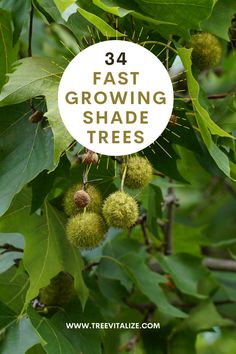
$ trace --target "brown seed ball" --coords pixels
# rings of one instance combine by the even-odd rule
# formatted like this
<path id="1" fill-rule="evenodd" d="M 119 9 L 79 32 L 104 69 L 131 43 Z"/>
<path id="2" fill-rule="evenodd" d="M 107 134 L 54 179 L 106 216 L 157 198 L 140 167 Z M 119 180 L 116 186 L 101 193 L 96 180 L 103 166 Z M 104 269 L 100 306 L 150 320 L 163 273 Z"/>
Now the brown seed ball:
<path id="1" fill-rule="evenodd" d="M 65 213 L 69 216 L 76 215 L 76 214 L 84 211 L 84 207 L 80 207 L 75 203 L 74 196 L 76 192 L 81 190 L 82 188 L 82 184 L 75 184 L 67 190 L 64 197 L 63 204 Z M 97 213 L 101 213 L 102 201 L 102 197 L 100 191 L 94 186 L 90 184 L 86 184 L 85 188 L 85 192 L 89 195 L 90 199 L 90 201 L 87 205 L 87 211 L 92 211 Z"/>
<path id="2" fill-rule="evenodd" d="M 88 153 L 83 154 L 82 158 L 82 162 L 87 165 L 88 164 L 96 164 L 98 161 L 98 157 L 97 153 L 90 151 L 86 152 Z"/>
<path id="3" fill-rule="evenodd" d="M 32 113 L 28 120 L 29 120 L 30 123 L 36 123 L 40 122 L 43 118 L 44 113 L 40 111 L 36 111 Z"/>
<path id="4" fill-rule="evenodd" d="M 178 120 L 176 116 L 177 115 L 172 114 L 169 120 L 169 123 L 167 123 L 173 126 L 176 125 L 176 124 Z"/>
<path id="5" fill-rule="evenodd" d="M 81 208 L 85 208 L 89 203 L 91 199 L 90 198 L 89 194 L 83 190 L 78 190 L 80 191 L 76 191 L 74 195 L 74 201 L 77 207 Z"/>

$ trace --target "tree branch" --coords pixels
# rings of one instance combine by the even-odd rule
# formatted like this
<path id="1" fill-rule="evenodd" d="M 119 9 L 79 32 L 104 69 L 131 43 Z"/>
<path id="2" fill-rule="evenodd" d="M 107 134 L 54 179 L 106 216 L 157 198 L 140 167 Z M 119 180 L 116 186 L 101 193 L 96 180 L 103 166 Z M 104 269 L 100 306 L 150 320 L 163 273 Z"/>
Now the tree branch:
<path id="1" fill-rule="evenodd" d="M 203 260 L 203 265 L 209 269 L 214 270 L 225 272 L 236 272 L 236 261 L 228 259 L 222 259 L 207 257 L 206 256 Z M 165 274 L 164 272 L 158 263 L 149 263 L 149 267 L 151 270 L 160 274 Z"/>
<path id="2" fill-rule="evenodd" d="M 212 270 L 215 270 L 229 272 L 236 272 L 236 261 L 227 259 L 220 259 L 207 257 L 203 260 L 203 264 L 208 268 Z"/>
<path id="3" fill-rule="evenodd" d="M 93 263 L 89 263 L 84 267 L 84 271 L 89 271 L 93 269 L 93 267 L 94 267 L 98 266 L 100 262 L 91 262 Z"/>
<path id="4" fill-rule="evenodd" d="M 22 252 L 23 254 L 24 250 L 20 248 L 18 248 L 10 244 L 6 243 L 2 245 L 0 245 L 0 249 L 3 249 L 4 251 L 0 253 L 1 254 L 3 254 L 9 252 Z"/>
<path id="5" fill-rule="evenodd" d="M 148 236 L 146 224 L 147 216 L 146 214 L 142 214 L 138 219 L 136 223 L 136 224 L 140 224 L 144 239 L 145 247 L 146 245 L 147 249 L 149 249 L 151 245 L 151 243 Z"/>
<path id="6" fill-rule="evenodd" d="M 208 99 L 213 99 L 211 100 L 216 99 L 222 99 L 229 96 L 235 96 L 236 94 L 236 93 L 222 93 L 220 94 L 210 95 L 209 94 Z"/>
<path id="7" fill-rule="evenodd" d="M 167 195 L 165 199 L 165 203 L 167 210 L 167 221 L 165 224 L 163 228 L 164 234 L 165 239 L 164 250 L 165 255 L 170 255 L 172 252 L 172 228 L 174 216 L 174 208 L 176 204 L 176 199 L 173 187 L 171 186 L 170 186 L 167 191 Z M 171 179 L 170 182 L 171 184 Z"/>

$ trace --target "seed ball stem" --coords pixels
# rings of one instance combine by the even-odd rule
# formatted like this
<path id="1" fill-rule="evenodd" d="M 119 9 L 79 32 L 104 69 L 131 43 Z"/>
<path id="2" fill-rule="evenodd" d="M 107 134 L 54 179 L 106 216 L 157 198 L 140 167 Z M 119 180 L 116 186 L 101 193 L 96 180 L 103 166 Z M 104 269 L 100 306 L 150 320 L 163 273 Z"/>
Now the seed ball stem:
<path id="1" fill-rule="evenodd" d="M 113 227 L 126 229 L 134 225 L 138 218 L 138 207 L 137 203 L 133 197 L 126 193 L 121 191 L 117 191 L 108 196 L 104 203 L 103 208 L 103 215 L 108 225 Z"/>

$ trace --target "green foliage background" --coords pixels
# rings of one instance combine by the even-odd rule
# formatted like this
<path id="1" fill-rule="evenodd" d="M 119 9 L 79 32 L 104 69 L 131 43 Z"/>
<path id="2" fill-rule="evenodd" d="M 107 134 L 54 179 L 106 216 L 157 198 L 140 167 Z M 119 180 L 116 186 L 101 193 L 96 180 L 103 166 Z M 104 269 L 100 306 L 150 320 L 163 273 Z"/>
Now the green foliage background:
<path id="1" fill-rule="evenodd" d="M 236 126 L 236 27 L 235 22 L 236 4 L 234 0 L 125 0 L 32 0 L 0 0 L 0 7 L 0 252 L 0 354 L 7 354 L 73 354 L 77 353 L 90 354 L 140 353 L 149 354 L 231 354 L 236 352 L 235 334 L 236 306 L 236 159 L 235 148 Z M 73 184 L 82 180 L 83 166 L 73 162 L 82 147 L 75 143 L 64 127 L 59 115 L 57 104 L 57 92 L 60 78 L 69 61 L 84 48 L 98 41 L 124 37 L 153 51 L 170 70 L 175 90 L 174 112 L 178 122 L 169 125 L 154 145 L 143 152 L 155 169 L 153 180 L 144 190 L 133 193 L 140 205 L 140 223 L 128 231 L 110 229 L 103 245 L 95 250 L 81 253 L 69 244 L 65 236 L 66 217 L 63 212 L 62 200 L 65 190 Z M 191 48 L 185 48 L 191 34 L 199 31 L 208 31 L 220 39 L 223 49 L 222 61 L 217 69 L 200 72 L 191 63 Z M 46 286 L 61 270 L 73 276 L 76 295 L 64 308 L 48 308 L 46 312 L 33 305 L 41 288 Z M 99 165 L 90 167 L 89 180 L 95 180 L 104 197 L 119 188 L 120 181 L 117 160 L 100 156 Z M 162 329 L 141 331 L 123 330 L 104 331 L 94 330 L 66 330 L 64 322 L 144 322 L 160 322 Z M 44 112 L 44 120 L 35 124 L 29 122 L 32 106 Z M 28 40 L 30 23 L 30 11 L 33 17 L 32 57 Z M 176 58 L 182 62 L 182 74 L 174 73 L 172 66 Z M 167 250 L 166 241 L 171 235 L 172 247 Z"/>

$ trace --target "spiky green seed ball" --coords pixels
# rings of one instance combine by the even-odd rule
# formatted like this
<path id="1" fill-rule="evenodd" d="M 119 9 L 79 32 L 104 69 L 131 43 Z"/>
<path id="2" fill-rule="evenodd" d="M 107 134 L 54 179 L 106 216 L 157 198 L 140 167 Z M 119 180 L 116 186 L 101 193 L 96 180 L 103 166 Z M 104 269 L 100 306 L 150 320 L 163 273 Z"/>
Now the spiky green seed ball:
<path id="1" fill-rule="evenodd" d="M 60 272 L 57 276 L 51 279 L 50 283 L 47 287 L 40 289 L 39 296 L 40 303 L 41 303 L 48 306 L 61 306 L 67 303 L 71 298 L 74 294 L 73 278 L 68 274 L 63 272 Z"/>
<path id="2" fill-rule="evenodd" d="M 193 48 L 192 55 L 192 61 L 195 66 L 201 70 L 212 68 L 216 67 L 219 63 L 221 59 L 222 53 L 222 48 L 220 42 L 217 37 L 209 33 L 203 32 L 192 36 L 191 45 L 189 46 Z"/>
<path id="3" fill-rule="evenodd" d="M 126 186 L 131 189 L 140 189 L 145 187 L 151 180 L 153 171 L 150 162 L 145 158 L 137 156 L 128 159 L 127 163 L 123 162 L 121 166 L 121 178 L 123 174 L 126 164 L 127 164 L 127 167 L 126 174 L 124 182 L 125 186 Z"/>
<path id="4" fill-rule="evenodd" d="M 128 228 L 135 224 L 137 220 L 138 216 L 138 207 L 137 203 L 134 198 L 129 195 L 125 192 L 117 191 L 108 196 L 104 203 L 103 208 L 103 215 L 108 225 L 118 228 Z"/>
<path id="5" fill-rule="evenodd" d="M 67 237 L 71 244 L 82 249 L 93 249 L 100 245 L 104 239 L 107 231 L 107 227 L 105 222 L 103 218 L 99 215 L 93 212 L 85 212 L 87 213 L 78 214 L 70 218 L 67 225 L 66 233 Z"/>
<path id="6" fill-rule="evenodd" d="M 76 184 L 69 188 L 65 194 L 63 204 L 65 213 L 69 216 L 75 215 L 83 211 L 85 207 L 81 207 L 78 205 L 76 205 L 75 198 L 75 194 L 76 192 L 81 190 L 82 186 L 81 184 Z M 98 213 L 102 212 L 101 211 L 102 203 L 102 198 L 100 193 L 97 188 L 92 185 L 88 184 L 85 187 L 85 192 L 89 195 L 90 199 L 90 201 L 87 206 L 87 211 L 92 211 Z"/>

